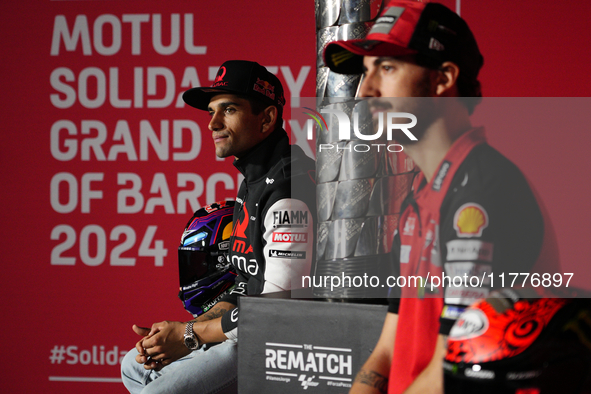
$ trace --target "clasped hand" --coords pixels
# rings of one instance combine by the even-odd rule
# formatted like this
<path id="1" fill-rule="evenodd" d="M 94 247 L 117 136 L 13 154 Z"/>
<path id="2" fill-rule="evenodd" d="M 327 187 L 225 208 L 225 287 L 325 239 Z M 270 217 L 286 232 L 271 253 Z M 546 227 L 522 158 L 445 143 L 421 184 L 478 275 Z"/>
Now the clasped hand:
<path id="1" fill-rule="evenodd" d="M 170 321 L 162 321 L 164 322 L 154 323 L 151 328 L 141 327 L 133 325 L 133 331 L 144 337 L 136 343 L 136 348 L 139 354 L 136 357 L 136 362 L 143 364 L 145 369 L 158 371 L 167 365 L 189 354 L 190 350 L 184 345 L 184 334 L 186 323 Z"/>

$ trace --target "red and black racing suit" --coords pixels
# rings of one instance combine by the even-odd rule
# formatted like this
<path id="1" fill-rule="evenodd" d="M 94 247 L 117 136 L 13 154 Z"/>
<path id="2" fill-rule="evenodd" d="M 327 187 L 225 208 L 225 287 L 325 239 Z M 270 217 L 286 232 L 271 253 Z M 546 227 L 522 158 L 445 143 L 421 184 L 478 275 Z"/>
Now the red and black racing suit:
<path id="1" fill-rule="evenodd" d="M 500 287 L 500 274 L 505 273 L 505 287 L 509 273 L 560 273 L 556 243 L 550 221 L 545 218 L 534 194 L 525 178 L 516 166 L 486 143 L 484 129 L 478 128 L 465 133 L 452 145 L 429 184 L 420 172 L 413 183 L 413 191 L 405 201 L 393 247 L 394 262 L 399 268 L 399 285 L 404 285 L 401 299 L 391 298 L 389 312 L 399 314 L 389 381 L 389 393 L 402 393 L 431 361 L 438 334 L 447 335 L 459 313 L 477 299 L 486 297 L 490 289 Z M 467 283 L 456 280 L 454 285 L 447 281 L 444 287 L 438 285 L 443 277 L 464 277 L 478 277 Z"/>

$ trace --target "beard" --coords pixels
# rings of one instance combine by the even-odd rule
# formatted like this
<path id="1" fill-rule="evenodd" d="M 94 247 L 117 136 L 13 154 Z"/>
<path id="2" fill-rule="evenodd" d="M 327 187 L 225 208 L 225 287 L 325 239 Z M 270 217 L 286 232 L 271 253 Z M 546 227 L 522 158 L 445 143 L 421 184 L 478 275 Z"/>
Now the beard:
<path id="1" fill-rule="evenodd" d="M 433 97 L 433 87 L 428 73 L 426 73 L 411 92 L 412 96 L 408 97 L 389 97 L 367 98 L 368 105 L 372 115 L 373 128 L 376 133 L 380 130 L 380 124 L 382 128 L 382 134 L 386 134 L 387 130 L 393 126 L 392 133 L 392 139 L 399 144 L 404 146 L 414 144 L 421 141 L 426 131 L 439 116 L 436 103 L 437 97 Z M 412 125 L 413 121 L 407 116 L 393 116 L 387 115 L 392 113 L 413 114 L 416 118 L 416 124 Z M 407 129 L 417 140 L 412 140 L 409 135 L 402 130 Z"/>

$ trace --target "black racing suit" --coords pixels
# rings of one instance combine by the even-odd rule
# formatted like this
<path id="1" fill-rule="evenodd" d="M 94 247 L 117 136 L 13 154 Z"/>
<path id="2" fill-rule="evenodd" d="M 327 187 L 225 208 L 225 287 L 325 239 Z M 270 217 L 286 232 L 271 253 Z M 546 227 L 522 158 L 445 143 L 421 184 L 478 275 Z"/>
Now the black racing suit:
<path id="1" fill-rule="evenodd" d="M 301 287 L 301 275 L 310 275 L 311 265 L 314 261 L 316 213 L 315 198 L 315 164 L 297 145 L 290 145 L 286 132 L 279 128 L 244 156 L 234 162 L 235 167 L 245 176 L 239 190 L 233 216 L 234 226 L 230 242 L 231 246 L 228 258 L 237 271 L 236 287 L 220 300 L 237 305 L 237 298 L 241 295 L 254 295 L 277 291 L 288 290 L 294 287 Z M 237 330 L 238 309 L 236 308 L 222 316 L 222 329 L 229 338 L 236 338 Z"/>

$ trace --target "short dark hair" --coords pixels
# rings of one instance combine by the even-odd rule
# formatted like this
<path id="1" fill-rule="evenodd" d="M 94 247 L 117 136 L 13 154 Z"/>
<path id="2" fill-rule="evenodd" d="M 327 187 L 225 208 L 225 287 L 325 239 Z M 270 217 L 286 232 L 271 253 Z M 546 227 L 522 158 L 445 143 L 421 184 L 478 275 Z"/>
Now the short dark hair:
<path id="1" fill-rule="evenodd" d="M 481 86 L 480 81 L 474 78 L 470 78 L 463 76 L 460 68 L 460 74 L 456 82 L 456 85 L 458 89 L 459 99 L 468 109 L 470 116 L 474 111 L 475 107 L 482 101 L 482 97 Z"/>
<path id="2" fill-rule="evenodd" d="M 278 116 L 278 120 L 277 127 L 281 127 L 283 124 L 283 108 L 270 102 L 266 102 L 257 98 L 253 97 L 249 95 L 236 95 L 240 98 L 248 101 L 251 107 L 251 110 L 253 114 L 257 115 L 264 111 L 268 106 L 273 106 L 277 108 Z"/>
<path id="3" fill-rule="evenodd" d="M 477 78 L 468 75 L 462 72 L 461 68 L 456 84 L 458 91 L 459 100 L 466 106 L 470 114 L 472 114 L 475 108 L 482 100 L 482 96 L 481 85 Z M 414 60 L 417 65 L 431 69 L 438 70 L 441 68 L 441 63 L 431 58 L 421 54 L 414 55 Z"/>

